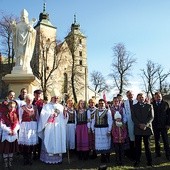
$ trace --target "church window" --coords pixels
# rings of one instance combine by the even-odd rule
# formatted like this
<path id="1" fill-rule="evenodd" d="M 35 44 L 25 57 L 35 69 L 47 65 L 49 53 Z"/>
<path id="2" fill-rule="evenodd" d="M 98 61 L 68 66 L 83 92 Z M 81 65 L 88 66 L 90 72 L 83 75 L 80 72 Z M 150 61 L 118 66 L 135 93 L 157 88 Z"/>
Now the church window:
<path id="1" fill-rule="evenodd" d="M 82 65 L 82 60 L 79 60 L 79 64 Z"/>
<path id="2" fill-rule="evenodd" d="M 79 56 L 83 57 L 82 56 L 82 51 L 79 51 Z"/>

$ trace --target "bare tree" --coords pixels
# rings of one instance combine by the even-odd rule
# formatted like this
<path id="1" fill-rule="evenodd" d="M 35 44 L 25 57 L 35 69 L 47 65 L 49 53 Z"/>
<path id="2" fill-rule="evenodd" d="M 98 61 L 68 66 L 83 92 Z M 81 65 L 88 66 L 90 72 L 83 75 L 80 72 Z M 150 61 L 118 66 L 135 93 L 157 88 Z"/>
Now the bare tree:
<path id="1" fill-rule="evenodd" d="M 12 33 L 11 24 L 13 20 L 14 20 L 18 21 L 18 17 L 15 16 L 11 14 L 9 15 L 7 15 L 2 12 L 1 11 L 0 27 L 0 33 L 2 50 L 1 53 L 8 57 L 8 65 L 11 66 L 14 62 L 14 55 L 12 39 Z"/>
<path id="2" fill-rule="evenodd" d="M 142 73 L 141 76 L 143 80 L 144 84 L 145 91 L 148 97 L 150 94 L 153 98 L 154 96 L 154 91 L 157 90 L 161 92 L 162 93 L 167 93 L 169 88 L 169 86 L 167 82 L 166 84 L 166 80 L 170 74 L 170 71 L 166 72 L 168 73 L 164 73 L 163 74 L 164 70 L 161 65 L 159 65 L 155 63 L 150 60 L 148 60 L 146 65 L 146 69 L 141 69 Z"/>
<path id="3" fill-rule="evenodd" d="M 122 94 L 125 87 L 129 85 L 128 78 L 131 75 L 130 72 L 133 65 L 136 61 L 136 60 L 131 53 L 127 51 L 125 45 L 121 43 L 117 43 L 113 48 L 113 54 L 114 52 L 113 58 L 112 65 L 111 63 L 112 69 L 112 73 L 108 75 L 111 76 L 113 79 L 114 83 L 114 87 L 116 87 L 119 91 L 120 94 Z"/>
<path id="4" fill-rule="evenodd" d="M 164 95 L 166 95 L 170 94 L 170 84 L 166 82 L 165 81 L 162 85 L 162 89 L 161 93 Z"/>
<path id="5" fill-rule="evenodd" d="M 61 63 L 62 57 L 61 59 L 60 50 L 60 45 L 58 45 L 56 40 L 52 40 L 52 42 L 50 39 L 43 36 L 43 33 L 37 33 L 40 34 L 40 38 L 41 37 L 39 41 L 37 39 L 37 42 L 39 45 L 38 51 L 39 57 L 36 56 L 36 49 L 34 52 L 34 57 L 33 57 L 31 62 L 31 66 L 33 70 L 34 76 L 35 74 L 40 81 L 40 83 L 43 93 L 43 97 L 46 98 L 47 98 L 47 94 L 49 90 L 54 82 L 53 79 L 53 75 L 54 73 L 58 68 Z"/>
<path id="6" fill-rule="evenodd" d="M 157 71 L 158 77 L 159 86 L 159 90 L 161 93 L 165 92 L 165 87 L 167 87 L 165 82 L 169 75 L 170 75 L 170 71 L 166 72 L 168 73 L 164 73 L 163 74 L 164 70 L 160 64 L 158 67 L 158 73 Z"/>
<path id="7" fill-rule="evenodd" d="M 159 66 L 155 63 L 154 63 L 150 60 L 148 60 L 146 65 L 146 69 L 141 69 L 142 73 L 141 77 L 142 77 L 144 83 L 145 89 L 145 91 L 148 97 L 150 93 L 153 98 L 154 94 L 154 91 L 156 87 L 155 88 L 158 79 L 158 75 L 157 75 L 159 68 Z"/>
<path id="8" fill-rule="evenodd" d="M 94 85 L 94 90 L 98 93 L 105 91 L 103 90 L 108 91 L 109 90 L 109 86 L 108 86 L 104 77 L 101 72 L 97 71 L 93 71 L 91 74 L 91 80 L 93 87 Z"/>

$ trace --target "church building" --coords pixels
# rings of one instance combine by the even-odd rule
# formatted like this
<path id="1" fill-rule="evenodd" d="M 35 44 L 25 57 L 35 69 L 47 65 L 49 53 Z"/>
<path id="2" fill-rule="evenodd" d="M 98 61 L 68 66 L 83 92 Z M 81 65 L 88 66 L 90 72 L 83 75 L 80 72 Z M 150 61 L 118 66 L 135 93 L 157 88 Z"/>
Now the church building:
<path id="1" fill-rule="evenodd" d="M 88 99 L 95 95 L 95 92 L 91 90 L 88 86 L 88 72 L 87 57 L 87 53 L 86 36 L 81 32 L 80 27 L 76 20 L 76 16 L 74 16 L 74 21 L 71 25 L 70 32 L 66 36 L 63 42 L 57 42 L 57 27 L 53 26 L 49 19 L 49 15 L 46 11 L 46 7 L 44 3 L 42 14 L 40 13 L 38 21 L 34 28 L 35 28 L 37 32 L 36 43 L 33 57 L 31 63 L 32 70 L 34 75 L 38 77 L 41 81 L 41 86 L 42 90 L 47 92 L 48 97 L 54 88 L 60 97 L 65 101 L 69 97 L 73 97 L 76 103 L 81 99 L 88 101 Z"/>

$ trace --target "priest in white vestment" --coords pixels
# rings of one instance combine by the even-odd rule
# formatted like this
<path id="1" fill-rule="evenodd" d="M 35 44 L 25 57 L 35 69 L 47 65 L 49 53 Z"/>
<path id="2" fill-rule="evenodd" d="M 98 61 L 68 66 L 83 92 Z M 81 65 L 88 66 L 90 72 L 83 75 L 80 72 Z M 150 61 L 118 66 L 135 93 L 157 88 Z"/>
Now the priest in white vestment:
<path id="1" fill-rule="evenodd" d="M 40 156 L 40 160 L 46 163 L 54 164 L 58 164 L 62 163 L 62 153 L 66 153 L 66 129 L 67 119 L 64 115 L 63 113 L 63 109 L 64 109 L 62 105 L 58 103 L 59 101 L 59 99 L 57 95 L 53 95 L 51 99 L 51 102 L 50 102 L 43 107 L 41 112 L 39 120 L 38 129 L 39 135 L 42 140 L 42 147 Z"/>
<path id="2" fill-rule="evenodd" d="M 133 105 L 137 103 L 137 102 L 136 98 L 134 101 L 133 96 L 133 95 L 132 91 L 127 91 L 126 93 L 127 99 L 124 103 L 125 115 L 126 113 L 127 121 L 128 132 L 129 140 L 129 148 L 130 146 L 129 150 L 126 150 L 125 155 L 131 159 L 132 160 L 134 160 L 135 156 L 135 145 L 134 140 L 135 142 L 134 127 L 134 122 L 132 120 L 131 113 Z"/>

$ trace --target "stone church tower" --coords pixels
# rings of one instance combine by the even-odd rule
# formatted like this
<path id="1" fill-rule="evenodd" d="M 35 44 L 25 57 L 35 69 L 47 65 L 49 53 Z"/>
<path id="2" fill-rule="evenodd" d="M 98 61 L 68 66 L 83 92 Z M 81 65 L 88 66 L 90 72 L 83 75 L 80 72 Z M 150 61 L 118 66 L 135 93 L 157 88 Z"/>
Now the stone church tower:
<path id="1" fill-rule="evenodd" d="M 58 95 L 64 100 L 69 96 L 74 98 L 76 102 L 81 99 L 88 101 L 87 100 L 87 89 L 88 85 L 87 76 L 88 72 L 87 59 L 86 38 L 80 30 L 80 25 L 76 21 L 76 16 L 74 16 L 74 22 L 72 23 L 70 32 L 66 36 L 64 41 L 59 43 L 56 42 L 57 32 L 57 28 L 51 24 L 49 19 L 49 15 L 46 11 L 45 3 L 42 11 L 39 16 L 39 20 L 35 28 L 37 32 L 36 44 L 34 54 L 31 62 L 31 66 L 33 70 L 34 75 L 38 77 L 44 85 L 40 84 L 40 88 L 47 91 L 47 95 L 50 96 L 50 94 L 53 89 L 57 90 Z M 45 85 L 47 87 L 41 87 Z M 54 66 L 56 68 L 53 70 Z"/>

